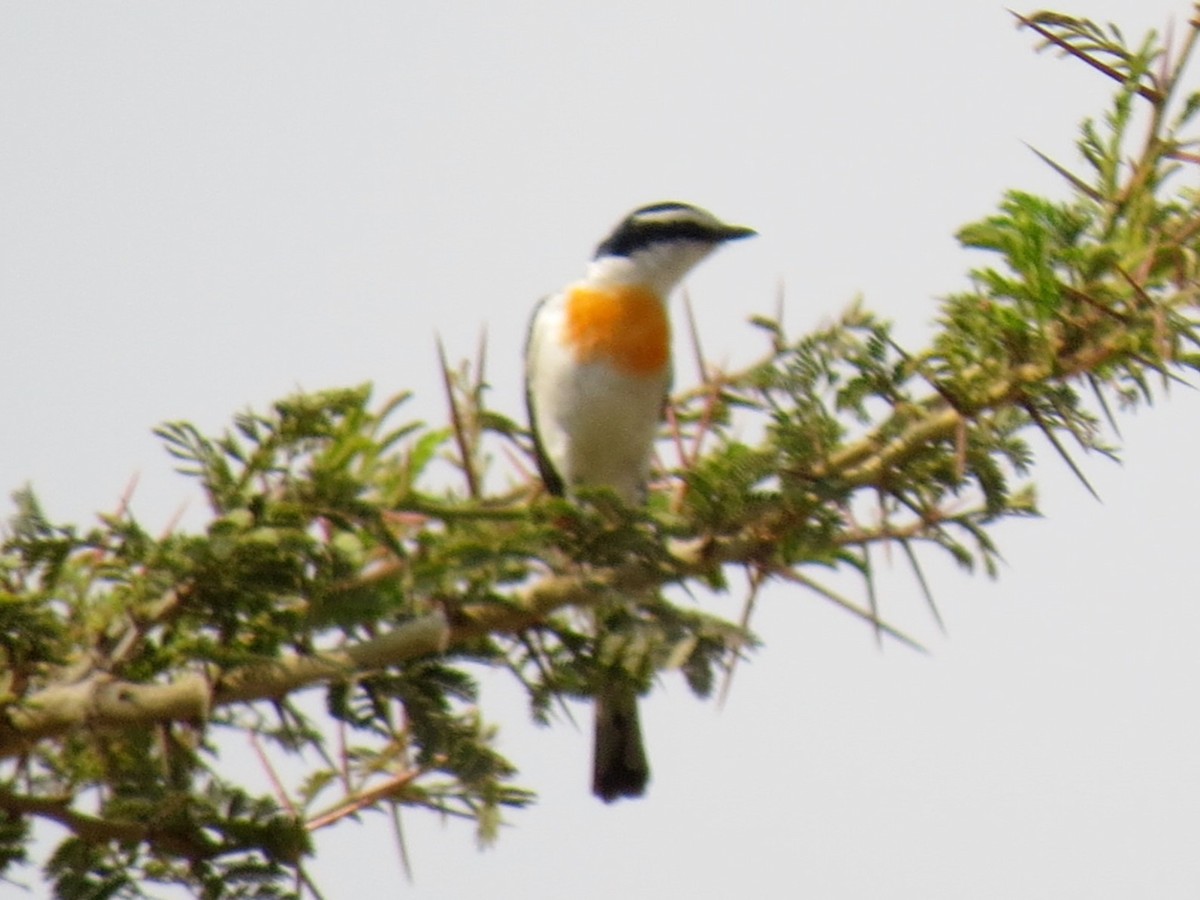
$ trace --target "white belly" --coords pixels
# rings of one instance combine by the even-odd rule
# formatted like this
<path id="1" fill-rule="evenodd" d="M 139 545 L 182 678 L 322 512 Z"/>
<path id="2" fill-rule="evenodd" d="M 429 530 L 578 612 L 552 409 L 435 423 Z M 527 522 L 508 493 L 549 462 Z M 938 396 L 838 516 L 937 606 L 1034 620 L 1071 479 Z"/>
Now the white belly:
<path id="1" fill-rule="evenodd" d="M 534 399 L 534 417 L 544 451 L 568 488 L 582 485 L 609 486 L 631 504 L 639 502 L 649 473 L 653 443 L 660 423 L 662 407 L 670 379 L 669 372 L 650 376 L 633 376 L 617 371 L 601 360 L 580 365 L 555 342 L 543 339 L 560 327 L 561 318 L 553 300 L 541 308 L 529 345 L 530 375 L 538 386 Z"/>

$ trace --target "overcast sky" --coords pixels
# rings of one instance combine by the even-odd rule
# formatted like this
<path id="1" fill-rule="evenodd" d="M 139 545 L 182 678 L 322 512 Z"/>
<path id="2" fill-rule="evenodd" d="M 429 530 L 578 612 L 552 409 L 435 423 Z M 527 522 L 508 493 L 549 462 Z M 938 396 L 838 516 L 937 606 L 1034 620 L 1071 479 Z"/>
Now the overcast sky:
<path id="1" fill-rule="evenodd" d="M 1025 143 L 1070 162 L 1078 120 L 1101 112 L 1112 86 L 1080 64 L 1032 53 L 1033 41 L 994 0 L 738 2 L 165 2 L 2 3 L 0 24 L 0 489 L 33 483 L 52 517 L 80 522 L 113 505 L 136 474 L 135 512 L 151 527 L 185 507 L 198 524 L 203 503 L 150 434 L 157 422 L 186 418 L 209 430 L 289 392 L 374 381 L 379 395 L 414 388 L 413 414 L 443 420 L 432 336 L 440 332 L 453 356 L 469 355 L 486 326 L 495 408 L 519 416 L 521 334 L 533 300 L 579 274 L 594 244 L 627 209 L 656 200 L 688 200 L 762 233 L 707 261 L 687 282 L 711 356 L 736 365 L 761 347 L 747 317 L 772 310 L 782 283 L 792 329 L 811 328 L 861 294 L 913 343 L 925 336 L 939 296 L 962 285 L 972 259 L 951 238 L 961 224 L 989 213 L 1004 188 L 1063 192 Z M 1013 523 L 999 534 L 1008 564 L 998 583 L 931 566 L 950 636 L 939 635 L 901 564 L 879 584 L 885 611 L 931 644 L 928 658 L 894 646 L 879 654 L 869 630 L 799 590 L 770 591 L 755 622 L 766 646 L 741 672 L 725 710 L 696 702 L 672 676 L 643 710 L 654 778 L 647 800 L 604 807 L 589 795 L 590 725 L 534 729 L 513 689 L 490 684 L 487 708 L 541 803 L 515 815 L 494 850 L 476 853 L 470 828 L 410 813 L 403 817 L 417 881 L 405 886 L 386 819 L 375 814 L 322 835 L 312 872 L 328 898 L 605 897 L 1194 898 L 1200 879 L 1199 609 L 1193 575 L 1200 399 L 1184 391 L 1124 422 L 1125 465 L 1088 459 L 1087 472 L 1104 499 L 1097 504 L 1044 447 L 1038 472 L 1045 520 Z M 1187 19 L 1185 0 L 1080 0 L 1060 10 L 1119 22 L 1129 35 Z M 711 603 L 736 615 L 738 595 Z"/>

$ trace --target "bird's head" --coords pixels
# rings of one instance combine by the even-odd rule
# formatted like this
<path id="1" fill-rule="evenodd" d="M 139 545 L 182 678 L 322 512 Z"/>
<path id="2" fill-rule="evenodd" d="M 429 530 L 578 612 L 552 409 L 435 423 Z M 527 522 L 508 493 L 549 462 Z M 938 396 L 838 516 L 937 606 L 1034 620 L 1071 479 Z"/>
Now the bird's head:
<path id="1" fill-rule="evenodd" d="M 640 284 L 653 289 L 663 297 L 697 264 L 723 243 L 755 235 L 754 229 L 727 224 L 702 208 L 679 202 L 661 202 L 636 209 L 625 217 L 597 248 L 590 273 L 592 278 L 603 281 Z"/>

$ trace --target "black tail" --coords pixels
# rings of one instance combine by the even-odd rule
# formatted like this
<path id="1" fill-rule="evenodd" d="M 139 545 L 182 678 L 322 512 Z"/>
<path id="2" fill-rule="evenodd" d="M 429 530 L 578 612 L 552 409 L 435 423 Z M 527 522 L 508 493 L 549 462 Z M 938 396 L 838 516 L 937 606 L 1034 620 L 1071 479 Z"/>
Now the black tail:
<path id="1" fill-rule="evenodd" d="M 597 695 L 595 701 L 596 712 L 593 785 L 593 793 L 608 804 L 622 797 L 638 797 L 644 794 L 650 774 L 639 723 L 636 693 L 626 685 L 605 685 Z"/>

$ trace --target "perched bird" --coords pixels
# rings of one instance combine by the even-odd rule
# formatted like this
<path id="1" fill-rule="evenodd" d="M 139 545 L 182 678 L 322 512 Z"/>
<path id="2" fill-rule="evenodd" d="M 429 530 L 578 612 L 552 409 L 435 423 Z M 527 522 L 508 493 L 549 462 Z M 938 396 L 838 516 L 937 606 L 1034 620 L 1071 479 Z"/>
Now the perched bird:
<path id="1" fill-rule="evenodd" d="M 548 491 L 559 496 L 581 486 L 609 487 L 630 505 L 641 503 L 650 469 L 652 449 L 672 377 L 668 295 L 690 270 L 723 243 L 756 234 L 749 228 L 727 224 L 706 211 L 684 203 L 666 202 L 640 207 L 623 219 L 597 249 L 584 277 L 538 304 L 531 320 L 526 348 L 526 396 L 539 471 Z M 643 795 L 649 774 L 637 713 L 637 694 L 632 684 L 617 681 L 597 686 L 593 792 L 606 802 Z"/>

